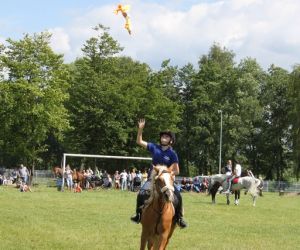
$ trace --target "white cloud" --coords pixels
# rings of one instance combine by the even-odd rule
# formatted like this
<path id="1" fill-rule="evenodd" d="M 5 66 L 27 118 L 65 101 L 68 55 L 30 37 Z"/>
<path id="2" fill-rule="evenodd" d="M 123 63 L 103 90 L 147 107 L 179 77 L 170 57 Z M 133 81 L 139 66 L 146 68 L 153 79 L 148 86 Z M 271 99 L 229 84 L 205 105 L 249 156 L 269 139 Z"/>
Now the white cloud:
<path id="1" fill-rule="evenodd" d="M 52 35 L 51 40 L 51 46 L 55 52 L 59 53 L 66 54 L 70 53 L 71 49 L 69 36 L 65 31 L 63 28 L 54 28 L 49 30 L 49 31 Z"/>
<path id="2" fill-rule="evenodd" d="M 200 2 L 184 10 L 161 3 L 152 3 L 132 0 L 130 13 L 133 27 L 133 33 L 130 37 L 124 28 L 124 20 L 122 15 L 113 15 L 114 5 L 106 5 L 87 11 L 84 15 L 78 16 L 66 27 L 54 29 L 56 39 L 55 46 L 66 54 L 66 58 L 73 59 L 81 55 L 81 48 L 84 42 L 95 33 L 91 28 L 100 23 L 111 28 L 110 33 L 116 39 L 125 47 L 123 54 L 130 56 L 136 59 L 147 63 L 154 68 L 158 68 L 162 60 L 170 58 L 173 64 L 181 66 L 190 62 L 196 64 L 200 56 L 207 53 L 211 45 L 216 42 L 235 52 L 237 56 L 237 61 L 248 56 L 256 58 L 261 65 L 266 68 L 273 64 L 289 69 L 294 63 L 299 63 L 300 53 L 299 45 L 300 35 L 297 28 L 300 21 L 300 2 L 292 0 L 236 0 L 204 2 Z"/>

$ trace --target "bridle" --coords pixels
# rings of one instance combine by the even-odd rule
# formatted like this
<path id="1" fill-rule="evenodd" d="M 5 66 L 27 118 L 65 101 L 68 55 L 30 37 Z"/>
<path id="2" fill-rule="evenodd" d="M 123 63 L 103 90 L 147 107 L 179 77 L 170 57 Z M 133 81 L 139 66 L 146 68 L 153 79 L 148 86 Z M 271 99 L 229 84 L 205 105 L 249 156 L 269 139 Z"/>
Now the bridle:
<path id="1" fill-rule="evenodd" d="M 166 173 L 170 174 L 170 175 L 172 174 L 168 171 L 164 169 L 163 171 L 159 170 L 158 174 L 154 179 L 154 183 L 159 191 L 160 191 L 160 193 L 164 194 L 168 191 L 174 192 L 174 186 L 173 186 L 168 183 L 167 185 L 165 182 L 165 186 L 163 186 L 159 185 L 158 180 L 162 180 L 161 176 Z"/>

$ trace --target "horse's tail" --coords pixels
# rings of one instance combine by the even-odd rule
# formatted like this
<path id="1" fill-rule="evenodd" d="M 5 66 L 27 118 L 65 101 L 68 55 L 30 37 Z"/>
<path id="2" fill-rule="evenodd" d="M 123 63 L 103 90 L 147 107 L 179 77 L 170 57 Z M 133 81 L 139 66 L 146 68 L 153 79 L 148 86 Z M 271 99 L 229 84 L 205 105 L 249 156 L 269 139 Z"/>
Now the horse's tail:
<path id="1" fill-rule="evenodd" d="M 256 195 L 262 196 L 263 181 L 260 179 L 255 178 L 251 179 L 253 180 L 249 189 L 249 192 L 254 196 L 258 196 Z"/>
<path id="2" fill-rule="evenodd" d="M 259 179 L 259 183 L 257 187 L 257 188 L 259 192 L 259 196 L 263 196 L 263 193 L 262 193 L 264 185 L 263 179 L 260 177 Z"/>

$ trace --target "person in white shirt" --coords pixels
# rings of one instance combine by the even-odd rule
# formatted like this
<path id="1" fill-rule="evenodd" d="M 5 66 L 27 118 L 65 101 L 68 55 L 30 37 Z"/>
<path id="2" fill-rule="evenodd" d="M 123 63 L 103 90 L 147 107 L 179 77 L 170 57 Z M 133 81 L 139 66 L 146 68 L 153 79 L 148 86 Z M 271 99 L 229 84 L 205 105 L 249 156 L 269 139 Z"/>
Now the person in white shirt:
<path id="1" fill-rule="evenodd" d="M 65 174 L 66 172 L 66 180 L 68 189 L 71 191 L 73 187 L 73 171 L 71 169 L 69 163 L 66 167 Z"/>
<path id="2" fill-rule="evenodd" d="M 231 177 L 230 179 L 229 177 L 228 184 L 228 189 L 223 193 L 230 193 L 231 185 L 231 183 L 233 179 L 241 176 L 242 169 L 241 165 L 240 165 L 238 160 L 236 160 L 236 163 L 234 171 L 232 176 Z"/>
<path id="3" fill-rule="evenodd" d="M 124 169 L 122 173 L 120 174 L 121 184 L 121 190 L 126 190 L 127 186 L 127 175 L 128 175 L 125 169 Z"/>

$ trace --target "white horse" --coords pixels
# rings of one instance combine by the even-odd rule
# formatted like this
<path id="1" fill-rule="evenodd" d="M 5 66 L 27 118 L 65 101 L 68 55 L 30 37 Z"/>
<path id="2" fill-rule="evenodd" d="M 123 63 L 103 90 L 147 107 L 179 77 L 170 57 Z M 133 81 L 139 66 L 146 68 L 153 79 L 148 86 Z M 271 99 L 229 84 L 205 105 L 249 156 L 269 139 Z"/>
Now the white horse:
<path id="1" fill-rule="evenodd" d="M 253 199 L 253 206 L 257 205 L 256 204 L 256 200 L 258 195 L 262 196 L 263 181 L 260 179 L 258 179 L 253 176 L 246 176 L 244 177 L 240 177 L 235 179 L 231 187 L 232 191 L 236 192 L 242 190 L 240 189 L 246 189 L 245 194 L 249 192 L 251 195 Z M 228 176 L 224 174 L 216 174 L 218 175 L 214 175 L 209 178 L 209 192 L 212 196 L 212 203 L 215 204 L 215 197 L 218 190 L 221 185 L 224 191 L 225 190 L 226 190 L 228 185 L 227 180 Z M 237 194 L 238 193 L 236 193 L 235 200 L 235 204 L 238 205 L 239 203 L 239 198 Z M 231 204 L 230 203 L 229 196 L 231 194 L 226 194 L 227 200 L 227 205 Z"/>

